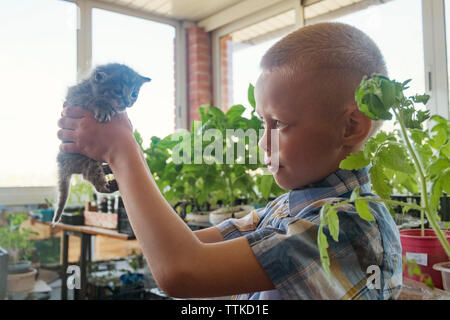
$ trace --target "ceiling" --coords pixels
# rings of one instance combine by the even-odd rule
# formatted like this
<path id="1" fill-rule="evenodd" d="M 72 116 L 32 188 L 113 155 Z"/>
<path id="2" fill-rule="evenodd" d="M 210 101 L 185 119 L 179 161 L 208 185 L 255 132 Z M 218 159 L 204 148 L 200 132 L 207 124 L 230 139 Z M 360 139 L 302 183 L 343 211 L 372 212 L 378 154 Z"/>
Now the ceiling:
<path id="1" fill-rule="evenodd" d="M 264 20 L 255 22 L 249 26 L 245 26 L 231 33 L 234 42 L 250 43 L 257 43 L 259 39 L 264 39 L 271 35 L 280 36 L 295 27 L 295 12 L 292 8 L 296 0 L 93 0 L 97 2 L 105 3 L 140 11 L 161 17 L 192 22 L 204 27 L 206 31 L 211 31 L 250 15 L 255 14 L 265 9 L 270 10 L 276 6 L 286 8 L 284 12 L 274 12 L 273 16 L 266 16 Z M 304 18 L 306 22 L 314 21 L 323 16 L 339 12 L 345 12 L 352 8 L 359 10 L 376 3 L 382 3 L 389 0 L 301 0 L 304 5 Z"/>
<path id="2" fill-rule="evenodd" d="M 242 2 L 242 0 L 162 0 L 102 0 L 102 2 L 111 3 L 128 7 L 132 9 L 140 10 L 180 20 L 198 21 L 210 16 L 222 10 Z"/>

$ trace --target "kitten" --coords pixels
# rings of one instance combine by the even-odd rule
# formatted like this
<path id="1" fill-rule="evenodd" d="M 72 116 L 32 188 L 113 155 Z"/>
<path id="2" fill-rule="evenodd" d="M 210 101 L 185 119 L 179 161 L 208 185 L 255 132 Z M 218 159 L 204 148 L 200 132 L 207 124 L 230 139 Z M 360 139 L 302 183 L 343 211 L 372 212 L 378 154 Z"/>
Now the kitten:
<path id="1" fill-rule="evenodd" d="M 149 79 L 140 75 L 132 69 L 124 65 L 115 63 L 103 65 L 96 67 L 89 77 L 76 85 L 69 87 L 64 106 L 78 106 L 84 108 L 93 112 L 96 120 L 103 123 L 110 121 L 113 116 L 129 107 L 133 105 L 137 99 L 141 86 L 146 82 L 152 81 Z M 58 172 L 58 207 L 53 219 L 52 224 L 58 223 L 61 218 L 69 194 L 71 174 L 82 174 L 84 179 L 90 181 L 99 193 L 111 193 L 118 190 L 117 184 L 115 180 L 106 181 L 105 175 L 112 173 L 108 165 L 80 154 L 66 153 L 60 152 L 57 156 Z"/>

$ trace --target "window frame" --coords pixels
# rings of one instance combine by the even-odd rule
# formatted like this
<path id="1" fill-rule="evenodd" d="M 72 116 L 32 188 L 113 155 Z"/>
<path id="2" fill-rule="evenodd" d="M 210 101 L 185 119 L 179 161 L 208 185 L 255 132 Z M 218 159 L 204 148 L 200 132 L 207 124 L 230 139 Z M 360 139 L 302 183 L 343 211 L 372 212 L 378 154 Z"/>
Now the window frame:
<path id="1" fill-rule="evenodd" d="M 181 128 L 187 128 L 187 116 L 188 112 L 187 107 L 187 69 L 186 28 L 188 25 L 183 21 L 140 11 L 115 4 L 92 0 L 59 0 L 74 3 L 77 7 L 77 27 L 76 31 L 77 69 L 77 79 L 80 80 L 85 71 L 90 69 L 92 62 L 92 9 L 96 8 L 148 20 L 173 26 L 175 29 L 175 52 L 174 56 L 175 62 L 175 123 L 176 129 Z M 57 193 L 57 186 L 38 186 L 36 187 L 0 187 L 0 206 L 25 205 L 44 203 L 45 198 L 55 198 Z"/>
<path id="2" fill-rule="evenodd" d="M 422 15 L 423 29 L 425 77 L 426 93 L 430 95 L 431 97 L 427 105 L 432 114 L 439 114 L 450 121 L 448 82 L 446 39 L 445 21 L 444 0 L 422 0 Z M 324 21 L 328 21 L 335 18 L 368 8 L 369 6 L 382 5 L 387 2 L 396 0 L 386 0 L 382 2 L 378 0 L 365 0 L 354 4 L 320 16 L 305 20 L 303 15 L 304 7 L 302 4 L 312 4 L 316 2 L 307 0 L 299 1 L 286 0 L 263 10 L 248 15 L 240 20 L 232 22 L 212 31 L 213 81 L 214 104 L 218 106 L 221 99 L 221 87 L 220 38 L 226 35 L 262 21 L 281 13 L 292 9 L 296 10 L 296 24 L 291 28 L 293 30 L 302 26 Z M 272 38 L 268 37 L 264 40 L 271 40 L 280 34 L 274 34 Z"/>
<path id="3" fill-rule="evenodd" d="M 173 19 L 132 9 L 119 5 L 93 0 L 60 0 L 74 3 L 77 7 L 77 76 L 80 77 L 84 70 L 89 69 L 92 59 L 92 9 L 96 8 L 106 10 L 170 25 L 175 27 L 175 82 L 176 128 L 187 128 L 187 75 L 186 28 L 193 24 L 189 22 Z M 450 120 L 448 85 L 448 76 L 444 0 L 422 0 L 424 55 L 426 93 L 432 95 L 427 107 L 433 114 L 438 114 Z M 382 5 L 379 0 L 366 0 L 337 11 L 316 18 L 305 20 L 303 13 L 304 7 L 302 3 L 307 4 L 314 1 L 284 0 L 257 12 L 252 13 L 243 18 L 220 27 L 212 31 L 212 37 L 213 93 L 215 106 L 221 100 L 220 93 L 221 75 L 220 52 L 220 38 L 223 36 L 286 11 L 294 9 L 296 13 L 296 23 L 291 30 L 313 23 L 330 19 L 364 9 L 371 5 Z M 0 205 L 17 205 L 39 203 L 38 198 L 43 200 L 56 194 L 56 186 L 44 187 L 14 187 L 0 188 Z M 272 38 L 280 35 L 274 34 Z"/>

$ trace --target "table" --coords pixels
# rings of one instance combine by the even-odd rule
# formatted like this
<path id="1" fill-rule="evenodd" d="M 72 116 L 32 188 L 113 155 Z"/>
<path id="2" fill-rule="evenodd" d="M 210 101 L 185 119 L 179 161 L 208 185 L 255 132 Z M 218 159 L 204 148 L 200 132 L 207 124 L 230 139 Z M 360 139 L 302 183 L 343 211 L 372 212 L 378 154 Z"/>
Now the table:
<path id="1" fill-rule="evenodd" d="M 81 286 L 78 293 L 73 296 L 81 300 L 84 300 L 86 296 L 87 282 L 87 262 L 92 261 L 91 242 L 91 237 L 98 235 L 124 240 L 133 240 L 136 238 L 127 234 L 120 233 L 114 230 L 83 225 L 71 225 L 59 223 L 55 225 L 55 229 L 63 230 L 63 243 L 62 248 L 63 258 L 61 290 L 61 300 L 67 300 L 67 274 L 68 262 L 69 240 L 69 235 L 77 236 L 81 238 L 80 262 L 79 261 L 80 273 L 80 280 Z M 51 222 L 42 222 L 36 219 L 33 219 L 39 223 L 51 226 Z"/>
<path id="2" fill-rule="evenodd" d="M 436 289 L 432 290 L 423 283 L 407 278 L 403 277 L 403 284 L 402 289 L 399 296 L 396 300 L 450 300 L 450 292 L 435 288 Z"/>

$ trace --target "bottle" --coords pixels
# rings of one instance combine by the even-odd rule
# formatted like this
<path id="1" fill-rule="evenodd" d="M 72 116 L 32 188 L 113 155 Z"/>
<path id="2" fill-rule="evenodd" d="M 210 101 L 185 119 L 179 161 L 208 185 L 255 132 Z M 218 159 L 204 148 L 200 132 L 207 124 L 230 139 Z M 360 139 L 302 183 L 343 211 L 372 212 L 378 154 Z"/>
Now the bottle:
<path id="1" fill-rule="evenodd" d="M 106 197 L 102 195 L 99 195 L 98 208 L 99 209 L 98 211 L 103 213 L 107 213 L 108 211 L 108 201 Z"/>

